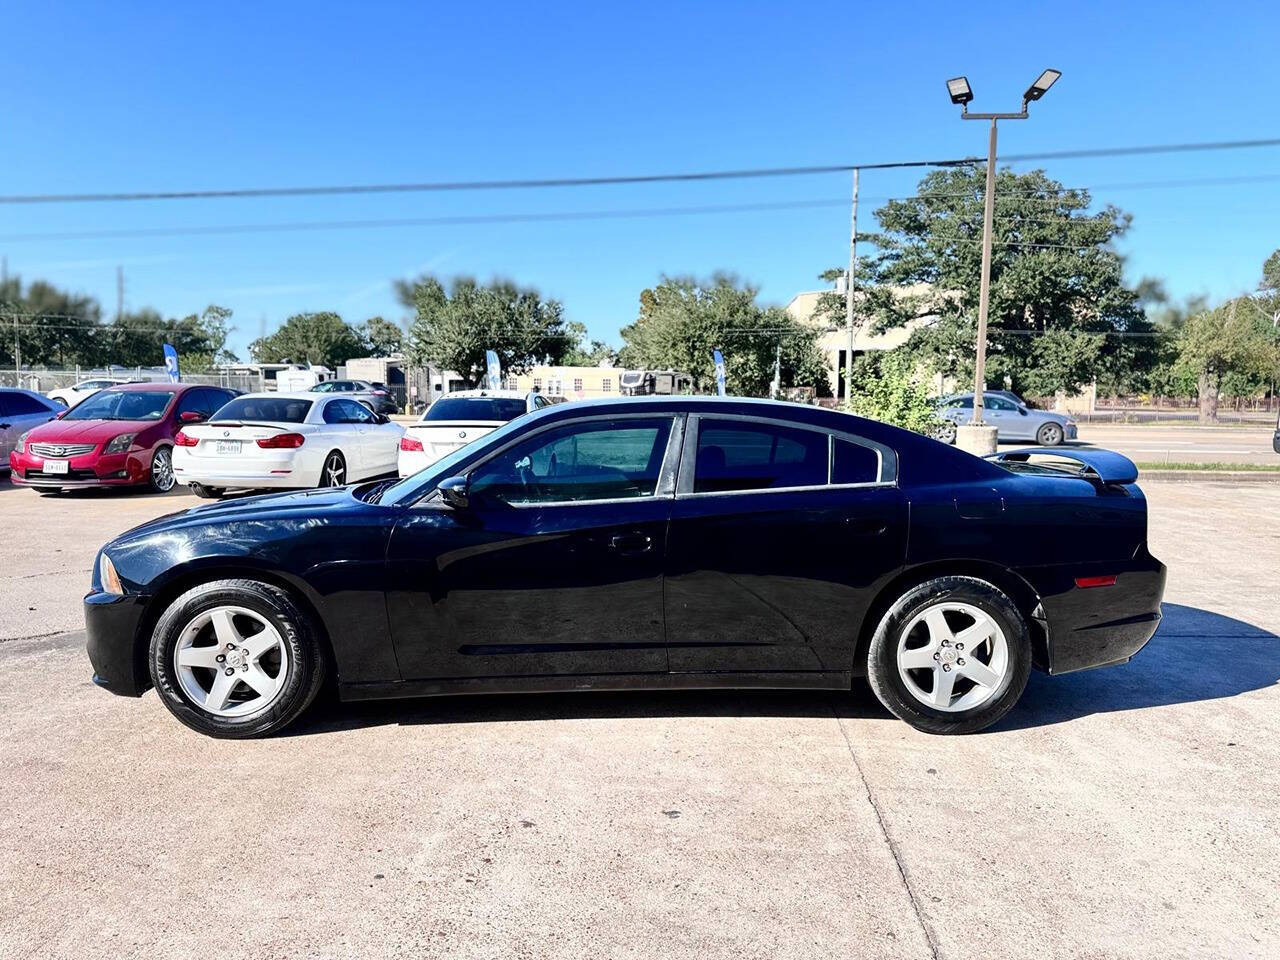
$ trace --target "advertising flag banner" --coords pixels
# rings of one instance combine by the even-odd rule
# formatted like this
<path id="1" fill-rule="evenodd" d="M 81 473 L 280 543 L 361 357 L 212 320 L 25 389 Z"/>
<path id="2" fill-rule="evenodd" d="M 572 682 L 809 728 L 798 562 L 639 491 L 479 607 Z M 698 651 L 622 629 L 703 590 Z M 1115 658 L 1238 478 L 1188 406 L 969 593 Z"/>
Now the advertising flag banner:
<path id="1" fill-rule="evenodd" d="M 497 390 L 501 388 L 501 369 L 499 359 L 494 349 L 486 351 L 486 362 L 487 366 L 486 377 L 486 385 L 489 390 Z"/>
<path id="2" fill-rule="evenodd" d="M 165 343 L 163 347 L 164 364 L 170 383 L 176 383 L 180 382 L 180 371 L 178 354 L 175 347 L 171 344 Z"/>
<path id="3" fill-rule="evenodd" d="M 715 367 L 716 383 L 718 396 L 726 396 L 726 386 L 725 363 L 720 350 L 713 350 L 713 356 Z"/>

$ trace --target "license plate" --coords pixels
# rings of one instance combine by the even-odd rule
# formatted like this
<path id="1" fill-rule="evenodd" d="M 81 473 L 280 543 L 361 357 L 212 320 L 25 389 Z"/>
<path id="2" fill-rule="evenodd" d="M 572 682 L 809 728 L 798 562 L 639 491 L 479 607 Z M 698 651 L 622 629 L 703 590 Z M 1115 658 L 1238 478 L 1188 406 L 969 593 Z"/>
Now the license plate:
<path id="1" fill-rule="evenodd" d="M 63 475 L 68 474 L 69 466 L 69 462 L 65 460 L 45 460 L 43 466 L 43 472 L 47 474 L 56 474 Z"/>
<path id="2" fill-rule="evenodd" d="M 216 446 L 216 453 L 219 455 L 239 455 L 241 451 L 241 441 L 235 440 L 231 441 L 217 441 Z"/>

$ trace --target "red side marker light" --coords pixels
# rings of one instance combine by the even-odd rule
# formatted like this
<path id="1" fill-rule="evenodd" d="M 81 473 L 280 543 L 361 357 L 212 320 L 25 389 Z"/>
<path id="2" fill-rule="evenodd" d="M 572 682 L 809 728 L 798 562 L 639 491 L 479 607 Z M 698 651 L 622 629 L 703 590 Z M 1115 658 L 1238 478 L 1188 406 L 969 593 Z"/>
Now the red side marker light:
<path id="1" fill-rule="evenodd" d="M 1078 588 L 1082 588 L 1101 587 L 1114 585 L 1117 580 L 1117 575 L 1107 575 L 1105 576 L 1077 577 L 1074 582 Z"/>

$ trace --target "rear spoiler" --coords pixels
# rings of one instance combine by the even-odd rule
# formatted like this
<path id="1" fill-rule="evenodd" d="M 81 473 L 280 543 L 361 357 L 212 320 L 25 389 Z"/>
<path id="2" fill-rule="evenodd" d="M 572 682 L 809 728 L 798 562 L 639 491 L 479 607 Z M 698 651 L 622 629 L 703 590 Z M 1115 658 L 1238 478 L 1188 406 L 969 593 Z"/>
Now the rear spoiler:
<path id="1" fill-rule="evenodd" d="M 1059 447 L 1047 448 L 1041 447 L 1020 449 L 988 456 L 986 459 L 999 463 L 1014 462 L 1030 462 L 1033 457 L 1046 459 L 1072 461 L 1081 465 L 1076 474 L 1082 478 L 1103 484 L 1128 484 L 1136 482 L 1139 470 L 1132 460 L 1116 452 L 1100 449 L 1063 448 Z"/>

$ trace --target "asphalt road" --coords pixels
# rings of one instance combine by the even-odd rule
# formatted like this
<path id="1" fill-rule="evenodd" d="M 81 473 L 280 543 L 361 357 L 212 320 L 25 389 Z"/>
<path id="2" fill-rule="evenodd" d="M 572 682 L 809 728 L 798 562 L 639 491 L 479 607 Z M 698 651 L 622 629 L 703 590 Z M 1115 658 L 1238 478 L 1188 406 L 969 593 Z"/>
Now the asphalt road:
<path id="1" fill-rule="evenodd" d="M 1135 958 L 1280 957 L 1280 609 L 1275 588 L 1280 562 L 1280 485 L 1227 485 L 1150 483 L 1152 550 L 1170 565 L 1165 624 L 1131 665 L 1065 677 L 1034 676 L 1022 704 L 992 732 L 964 738 L 929 738 L 890 718 L 863 687 L 847 695 L 779 693 L 588 694 L 322 706 L 287 737 L 244 743 L 206 740 L 173 722 L 154 697 L 118 699 L 91 685 L 77 615 L 95 548 L 112 534 L 146 517 L 195 504 L 191 496 L 82 495 L 55 500 L 0 486 L 0 617 L 0 751 L 0 957 L 688 957 Z"/>
<path id="2" fill-rule="evenodd" d="M 1280 467 L 1280 456 L 1272 447 L 1274 426 L 1266 425 L 1202 427 L 1191 425 L 1122 425 L 1085 423 L 1079 426 L 1080 442 L 1115 450 L 1140 463 L 1220 463 L 1265 464 Z"/>

